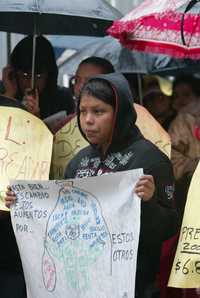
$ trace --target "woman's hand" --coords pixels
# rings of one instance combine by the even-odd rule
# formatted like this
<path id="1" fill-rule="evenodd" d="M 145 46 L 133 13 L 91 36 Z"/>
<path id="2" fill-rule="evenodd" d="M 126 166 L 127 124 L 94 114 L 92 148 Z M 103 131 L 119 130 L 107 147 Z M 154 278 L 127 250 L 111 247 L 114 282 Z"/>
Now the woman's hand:
<path id="1" fill-rule="evenodd" d="M 7 208 L 11 208 L 10 207 L 16 200 L 16 196 L 14 192 L 12 191 L 10 186 L 7 186 L 7 189 L 5 199 L 5 204 Z"/>
<path id="2" fill-rule="evenodd" d="M 23 101 L 23 103 L 27 110 L 28 111 L 34 115 L 38 117 L 40 117 L 39 99 L 39 94 L 37 89 L 33 90 L 29 89 L 27 89 L 24 96 Z"/>
<path id="3" fill-rule="evenodd" d="M 143 175 L 136 184 L 135 188 L 134 190 L 137 195 L 144 201 L 149 201 L 152 197 L 155 191 L 155 186 L 154 179 L 152 175 Z"/>

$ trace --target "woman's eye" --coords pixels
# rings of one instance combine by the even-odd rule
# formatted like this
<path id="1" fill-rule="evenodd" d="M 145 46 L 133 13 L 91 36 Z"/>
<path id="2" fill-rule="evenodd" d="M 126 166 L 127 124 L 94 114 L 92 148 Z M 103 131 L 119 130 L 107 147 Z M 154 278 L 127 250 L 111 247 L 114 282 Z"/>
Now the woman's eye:
<path id="1" fill-rule="evenodd" d="M 103 114 L 104 111 L 100 109 L 96 109 L 98 110 L 95 110 L 95 113 L 99 115 Z"/>

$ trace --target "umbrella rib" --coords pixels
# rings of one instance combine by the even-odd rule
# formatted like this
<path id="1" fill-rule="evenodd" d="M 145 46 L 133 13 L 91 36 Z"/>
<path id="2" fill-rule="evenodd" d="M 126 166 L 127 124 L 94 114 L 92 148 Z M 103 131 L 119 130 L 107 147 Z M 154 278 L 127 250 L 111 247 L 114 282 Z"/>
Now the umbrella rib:
<path id="1" fill-rule="evenodd" d="M 40 6 L 40 2 L 39 4 L 40 0 L 35 0 L 35 5 L 38 12 L 39 13 L 41 13 Z"/>

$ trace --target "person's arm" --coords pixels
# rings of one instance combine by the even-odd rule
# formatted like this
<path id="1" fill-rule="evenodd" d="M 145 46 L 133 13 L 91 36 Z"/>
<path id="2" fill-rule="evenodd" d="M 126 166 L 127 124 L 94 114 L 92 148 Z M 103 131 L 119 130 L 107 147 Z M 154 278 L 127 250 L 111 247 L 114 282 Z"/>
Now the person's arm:
<path id="1" fill-rule="evenodd" d="M 142 218 L 145 220 L 142 220 L 142 229 L 149 233 L 153 233 L 156 229 L 158 239 L 167 239 L 175 233 L 178 226 L 178 220 L 177 213 L 175 208 L 174 193 L 174 178 L 172 165 L 170 161 L 166 158 L 165 160 L 156 162 L 151 168 L 146 170 L 148 174 L 150 174 L 154 177 L 155 185 L 155 191 L 152 199 L 147 202 L 142 202 Z"/>
<path id="2" fill-rule="evenodd" d="M 154 164 L 151 168 L 146 170 L 148 174 L 150 174 L 154 177 L 155 185 L 155 191 L 153 196 L 152 201 L 157 204 L 164 207 L 171 208 L 174 206 L 174 183 L 175 183 L 172 164 L 171 165 L 171 161 L 166 158 L 166 160 L 160 161 Z"/>
<path id="3" fill-rule="evenodd" d="M 40 118 L 40 114 L 39 99 L 39 94 L 37 89 L 33 90 L 29 89 L 27 89 L 24 96 L 23 101 L 23 103 L 25 107 L 27 110 L 28 111 L 34 115 Z"/>

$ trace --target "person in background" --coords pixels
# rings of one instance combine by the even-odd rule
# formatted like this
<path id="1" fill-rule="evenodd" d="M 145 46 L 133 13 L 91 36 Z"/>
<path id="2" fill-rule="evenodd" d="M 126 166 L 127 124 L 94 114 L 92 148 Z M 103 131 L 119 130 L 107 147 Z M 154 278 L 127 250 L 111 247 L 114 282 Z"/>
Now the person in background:
<path id="1" fill-rule="evenodd" d="M 26 298 L 26 289 L 22 267 L 17 245 L 16 241 L 12 227 L 10 215 L 10 212 L 0 210 L 0 233 L 1 237 L 0 254 L 0 298 Z M 0 95 L 0 106 L 5 106 L 24 109 L 23 105 L 16 100 Z"/>
<path id="2" fill-rule="evenodd" d="M 75 98 L 78 99 L 81 89 L 86 82 L 91 76 L 99 74 L 106 74 L 115 72 L 113 65 L 106 59 L 99 57 L 93 56 L 91 56 L 81 61 L 76 71 L 75 75 L 73 79 L 73 90 Z"/>
<path id="3" fill-rule="evenodd" d="M 174 174 L 176 179 L 175 196 L 177 207 L 178 208 L 181 222 L 183 214 L 188 191 L 192 176 L 200 158 L 200 141 L 195 132 L 200 128 L 200 103 L 199 80 L 190 76 L 182 76 L 175 79 L 173 87 L 174 107 L 179 112 L 171 124 L 168 131 L 170 135 L 172 144 L 171 160 L 173 165 Z"/>
<path id="4" fill-rule="evenodd" d="M 173 108 L 178 112 L 192 102 L 195 102 L 199 100 L 200 89 L 199 84 L 199 79 L 198 79 L 191 75 L 181 75 L 176 77 L 173 83 L 172 90 L 173 104 Z"/>
<path id="5" fill-rule="evenodd" d="M 171 97 L 166 95 L 158 88 L 154 88 L 147 91 L 143 98 L 143 102 L 144 106 L 153 116 L 161 125 L 166 131 L 168 130 L 169 126 L 172 121 L 176 116 L 176 112 L 172 107 L 172 101 Z"/>
<path id="6" fill-rule="evenodd" d="M 43 119 L 60 111 L 66 111 L 67 115 L 75 112 L 75 105 L 70 90 L 64 87 L 58 87 L 57 82 L 58 70 L 52 45 L 50 43 L 44 36 L 36 36 L 35 76 L 34 78 L 35 82 L 34 89 L 31 89 L 33 50 L 33 36 L 27 36 L 18 43 L 11 54 L 10 59 L 10 63 L 3 71 L 2 78 L 4 90 L 4 95 L 11 98 L 16 98 L 22 102 L 26 107 L 27 110 L 37 116 Z"/>

